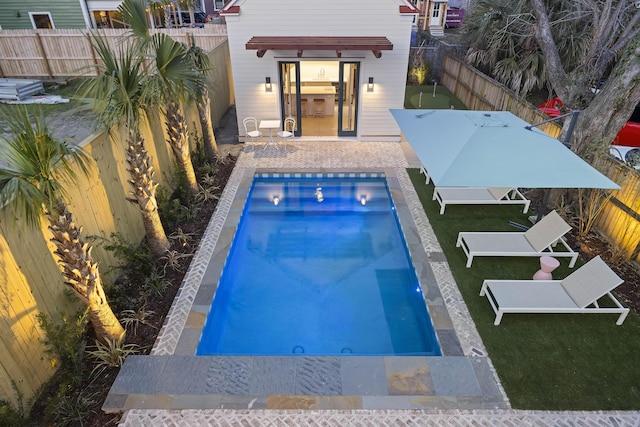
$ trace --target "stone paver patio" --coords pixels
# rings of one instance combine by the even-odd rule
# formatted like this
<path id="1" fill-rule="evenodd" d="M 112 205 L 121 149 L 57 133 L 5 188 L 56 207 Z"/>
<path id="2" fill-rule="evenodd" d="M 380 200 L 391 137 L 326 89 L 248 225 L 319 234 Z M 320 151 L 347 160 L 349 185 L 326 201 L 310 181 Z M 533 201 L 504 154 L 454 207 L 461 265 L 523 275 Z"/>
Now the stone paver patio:
<path id="1" fill-rule="evenodd" d="M 150 355 L 128 357 L 102 408 L 108 411 L 125 411 L 120 426 L 187 425 L 255 426 L 259 425 L 358 426 L 464 425 L 509 426 L 533 425 L 640 426 L 640 414 L 636 412 L 552 412 L 512 410 L 461 296 L 405 169 L 421 165 L 406 143 L 341 141 L 331 142 L 296 141 L 286 153 L 272 149 L 242 153 Z M 242 208 L 254 174 L 311 173 L 335 174 L 383 172 L 386 176 L 406 238 L 443 351 L 443 357 L 239 357 L 193 356 Z"/>

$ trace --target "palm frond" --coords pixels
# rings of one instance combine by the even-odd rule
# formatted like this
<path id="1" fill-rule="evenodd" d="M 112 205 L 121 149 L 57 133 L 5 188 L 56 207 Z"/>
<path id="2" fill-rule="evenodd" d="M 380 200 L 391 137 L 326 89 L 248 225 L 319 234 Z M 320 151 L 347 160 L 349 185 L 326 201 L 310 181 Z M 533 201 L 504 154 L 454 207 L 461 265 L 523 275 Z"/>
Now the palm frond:
<path id="1" fill-rule="evenodd" d="M 15 175 L 5 170 L 0 170 L 0 209 L 8 208 L 12 208 L 17 217 L 22 218 L 31 226 L 35 225 L 44 213 L 44 208 L 46 200 L 42 191 L 32 182 L 20 176 Z"/>
<path id="2" fill-rule="evenodd" d="M 90 159 L 81 148 L 52 137 L 46 125 L 41 112 L 33 120 L 24 106 L 7 115 L 7 120 L 13 133 L 11 139 L 5 139 L 3 146 L 4 163 L 0 167 L 0 207 L 13 206 L 17 213 L 26 218 L 29 223 L 34 224 L 43 212 L 43 203 L 48 211 L 52 211 L 53 207 L 65 194 L 63 183 L 74 183 L 77 179 L 76 169 L 79 168 L 84 174 L 88 173 Z"/>
<path id="3" fill-rule="evenodd" d="M 153 38 L 153 47 L 155 55 L 156 74 L 154 75 L 150 84 L 154 87 L 152 93 L 162 94 L 163 99 L 167 99 L 183 101 L 192 98 L 199 93 L 204 80 L 202 75 L 195 68 L 193 63 L 188 55 L 184 45 L 174 40 L 166 34 L 156 34 Z"/>
<path id="4" fill-rule="evenodd" d="M 146 9 L 146 2 L 143 0 L 124 0 L 117 9 L 122 13 L 124 22 L 126 22 L 135 36 L 142 39 L 149 39 L 149 27 L 147 22 Z"/>
<path id="5" fill-rule="evenodd" d="M 211 61 L 208 55 L 203 49 L 196 45 L 195 38 L 193 35 L 191 35 L 189 48 L 187 52 L 194 64 L 197 70 L 204 74 L 211 69 Z"/>
<path id="6" fill-rule="evenodd" d="M 137 47 L 132 45 L 120 46 L 116 55 L 100 35 L 94 35 L 93 39 L 94 47 L 103 63 L 99 75 L 91 79 L 86 80 L 81 86 L 78 93 L 92 108 L 105 128 L 110 129 L 124 120 L 125 125 L 136 128 L 140 120 L 142 105 L 144 98 L 142 93 L 145 89 L 145 73 L 143 67 L 144 57 L 140 56 Z"/>

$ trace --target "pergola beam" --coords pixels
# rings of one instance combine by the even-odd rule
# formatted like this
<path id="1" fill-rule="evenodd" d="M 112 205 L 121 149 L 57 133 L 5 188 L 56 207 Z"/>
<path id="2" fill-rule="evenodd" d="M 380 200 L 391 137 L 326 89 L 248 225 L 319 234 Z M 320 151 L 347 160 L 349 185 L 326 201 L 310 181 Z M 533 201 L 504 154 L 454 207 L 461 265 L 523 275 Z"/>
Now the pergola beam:
<path id="1" fill-rule="evenodd" d="M 263 57 L 267 50 L 292 50 L 297 52 L 297 56 L 301 57 L 304 50 L 319 50 L 321 51 L 332 50 L 336 52 L 337 57 L 341 57 L 343 51 L 372 51 L 375 58 L 380 58 L 383 50 L 393 50 L 393 44 L 384 36 L 361 37 L 347 36 L 303 36 L 299 37 L 269 36 L 253 36 L 246 44 L 246 50 L 257 49 L 259 58 Z"/>

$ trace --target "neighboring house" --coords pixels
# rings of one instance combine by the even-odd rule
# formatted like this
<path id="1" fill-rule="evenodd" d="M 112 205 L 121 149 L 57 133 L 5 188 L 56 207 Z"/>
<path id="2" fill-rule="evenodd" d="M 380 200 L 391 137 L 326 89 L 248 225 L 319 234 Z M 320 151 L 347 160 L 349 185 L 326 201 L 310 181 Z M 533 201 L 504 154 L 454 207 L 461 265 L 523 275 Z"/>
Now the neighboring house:
<path id="1" fill-rule="evenodd" d="M 434 37 L 440 37 L 444 36 L 445 21 L 449 4 L 449 0 L 414 0 L 416 6 L 420 11 L 415 24 L 418 30 L 427 31 Z"/>
<path id="2" fill-rule="evenodd" d="M 219 13 L 219 11 L 223 8 L 225 1 L 223 0 L 203 0 L 204 5 L 204 9 L 203 9 L 207 15 L 213 16 Z"/>
<path id="3" fill-rule="evenodd" d="M 281 119 L 293 116 L 297 121 L 296 135 L 308 138 L 336 139 L 340 137 L 356 138 L 360 140 L 400 140 L 400 130 L 388 109 L 403 108 L 412 21 L 418 11 L 409 0 L 326 0 L 320 3 L 295 0 L 280 0 L 276 5 L 270 0 L 229 0 L 219 14 L 226 19 L 235 92 L 237 116 L 241 139 L 246 139 L 242 120 L 250 115 L 259 119 Z"/>
<path id="4" fill-rule="evenodd" d="M 119 15 L 118 8 L 123 0 L 0 0 L 0 28 L 5 30 L 16 29 L 35 29 L 39 28 L 62 29 L 97 28 L 123 28 L 124 24 Z M 196 0 L 196 11 L 205 11 L 205 0 Z M 221 5 L 219 0 L 215 0 L 215 5 Z M 150 23 L 153 28 L 156 24 L 151 20 Z M 174 2 L 178 11 L 177 1 Z"/>
<path id="5" fill-rule="evenodd" d="M 2 0 L 0 3 L 0 25 L 3 30 L 20 29 L 48 28 L 55 29 L 68 29 L 87 28 L 87 19 L 88 15 L 83 10 L 83 2 L 76 0 Z"/>

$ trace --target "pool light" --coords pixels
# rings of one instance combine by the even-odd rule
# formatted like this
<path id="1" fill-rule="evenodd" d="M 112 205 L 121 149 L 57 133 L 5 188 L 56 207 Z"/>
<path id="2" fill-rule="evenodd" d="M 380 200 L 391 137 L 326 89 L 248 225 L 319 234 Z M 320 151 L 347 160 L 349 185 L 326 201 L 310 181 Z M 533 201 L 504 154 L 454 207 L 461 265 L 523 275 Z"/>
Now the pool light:
<path id="1" fill-rule="evenodd" d="M 317 187 L 314 193 L 317 202 L 321 203 L 324 199 L 321 187 Z"/>
<path id="2" fill-rule="evenodd" d="M 277 196 L 273 196 L 272 201 L 274 205 L 274 206 L 278 206 L 279 202 L 280 201 L 279 196 L 275 195 Z"/>
<path id="3" fill-rule="evenodd" d="M 361 195 L 360 198 L 360 202 L 362 206 L 365 206 L 367 202 L 367 198 L 366 195 Z"/>

